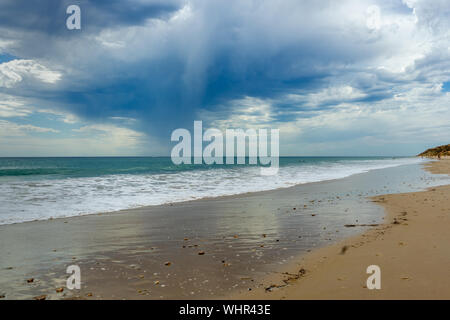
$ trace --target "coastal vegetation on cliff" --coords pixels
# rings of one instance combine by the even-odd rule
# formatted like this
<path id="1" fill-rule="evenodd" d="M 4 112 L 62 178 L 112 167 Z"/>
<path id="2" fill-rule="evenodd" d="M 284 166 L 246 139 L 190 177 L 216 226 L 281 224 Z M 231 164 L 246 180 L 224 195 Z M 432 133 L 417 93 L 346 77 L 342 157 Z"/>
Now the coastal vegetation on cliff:
<path id="1" fill-rule="evenodd" d="M 418 156 L 425 157 L 446 157 L 450 156 L 450 144 L 446 144 L 448 145 L 444 145 L 433 148 L 428 149 L 425 151 L 419 154 Z"/>

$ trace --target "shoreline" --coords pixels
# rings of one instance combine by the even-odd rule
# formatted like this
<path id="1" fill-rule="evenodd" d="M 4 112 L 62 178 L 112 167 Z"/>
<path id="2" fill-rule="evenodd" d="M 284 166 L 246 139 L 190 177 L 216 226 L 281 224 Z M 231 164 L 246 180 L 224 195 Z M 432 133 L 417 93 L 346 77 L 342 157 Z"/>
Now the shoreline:
<path id="1" fill-rule="evenodd" d="M 275 273 L 280 281 L 278 270 L 293 265 L 299 254 L 310 254 L 358 234 L 372 224 L 381 224 L 384 210 L 367 199 L 370 195 L 424 189 L 428 185 L 438 185 L 440 178 L 424 172 L 420 165 L 378 169 L 344 178 L 310 183 L 279 189 L 149 207 L 144 207 L 118 212 L 59 218 L 0 226 L 0 254 L 6 258 L 0 262 L 0 284 L 7 298 L 29 299 L 44 294 L 50 299 L 172 299 L 211 299 L 235 297 L 241 289 L 257 291 L 265 285 L 263 281 Z M 64 285 L 66 277 L 65 268 L 74 263 L 81 267 L 85 284 L 80 292 L 55 293 L 55 289 Z M 27 285 L 25 279 L 36 278 L 32 285 Z M 357 227 L 345 227 L 354 224 L 362 224 Z M 280 290 L 274 286 L 272 292 Z"/>
<path id="2" fill-rule="evenodd" d="M 269 194 L 273 192 L 287 190 L 295 188 L 299 186 L 317 185 L 349 178 L 354 176 L 363 175 L 369 172 L 374 172 L 390 168 L 394 168 L 411 164 L 399 164 L 399 165 L 387 167 L 372 169 L 365 171 L 351 174 L 347 176 L 303 183 L 298 183 L 291 185 L 264 190 L 241 192 L 243 193 L 230 194 L 214 196 L 208 196 L 194 199 L 184 200 L 151 205 L 144 205 L 135 207 L 116 210 L 91 213 L 84 213 L 75 215 L 52 217 L 44 219 L 40 219 L 28 220 L 16 222 L 0 224 L 0 227 L 3 226 L 35 223 L 52 221 L 57 220 L 63 220 L 81 218 L 92 216 L 98 216 L 122 214 L 138 210 L 149 210 L 160 207 L 169 207 L 179 205 L 184 205 L 199 201 L 211 201 L 233 199 L 255 195 L 260 195 Z M 424 163 L 430 163 L 438 160 L 430 158 L 429 161 Z M 392 157 L 395 158 L 415 158 L 413 157 Z"/>
<path id="3" fill-rule="evenodd" d="M 302 299 L 355 299 L 359 300 L 374 299 L 450 299 L 450 255 L 448 227 L 450 226 L 450 185 L 429 188 L 424 191 L 381 195 L 370 198 L 385 209 L 384 223 L 372 228 L 361 234 L 340 241 L 332 245 L 317 249 L 301 257 L 278 273 L 265 278 L 261 287 L 251 292 L 239 292 L 226 298 L 233 299 L 266 299 L 270 300 L 281 299 L 293 300 Z M 371 265 L 379 265 L 381 272 L 381 290 L 368 290 L 366 284 L 367 278 L 371 275 L 366 273 L 366 268 Z M 450 174 L 450 159 L 442 159 L 424 164 L 425 169 L 434 174 Z"/>

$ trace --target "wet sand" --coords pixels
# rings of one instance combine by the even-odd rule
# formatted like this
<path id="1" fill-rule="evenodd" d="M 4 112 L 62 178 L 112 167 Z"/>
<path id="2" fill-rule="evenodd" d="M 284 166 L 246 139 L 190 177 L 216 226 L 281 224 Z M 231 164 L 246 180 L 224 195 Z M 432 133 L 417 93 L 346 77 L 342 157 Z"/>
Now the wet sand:
<path id="1" fill-rule="evenodd" d="M 140 208 L 119 212 L 0 226 L 0 295 L 1 299 L 29 299 L 43 295 L 48 299 L 203 299 L 236 297 L 236 293 L 245 292 L 242 298 L 253 297 L 275 299 L 287 296 L 274 286 L 269 293 L 265 288 L 280 281 L 280 274 L 287 270 L 299 271 L 299 259 L 312 251 L 314 255 L 322 255 L 321 246 L 331 250 L 329 256 L 341 246 L 327 248 L 330 244 L 359 234 L 374 224 L 382 225 L 384 217 L 384 209 L 368 197 L 384 194 L 420 190 L 430 186 L 447 184 L 448 178 L 422 171 L 420 164 L 377 170 L 342 179 L 301 185 L 284 189 L 186 202 L 169 205 Z M 70 291 L 65 287 L 67 266 L 80 265 L 82 289 Z M 323 275 L 313 278 L 322 283 L 330 277 L 327 270 Z M 305 278 L 313 274 L 313 266 L 305 265 Z M 355 248 L 351 247 L 342 257 L 351 257 Z M 317 298 L 328 298 L 327 294 L 318 294 Z M 248 291 L 262 296 L 247 296 Z M 388 285 L 383 279 L 383 290 Z M 63 288 L 63 292 L 55 292 L 59 288 Z M 383 277 L 386 272 L 382 266 Z M 400 240 L 408 244 L 409 240 Z"/>
<path id="2" fill-rule="evenodd" d="M 281 276 L 272 276 L 265 279 L 263 287 L 253 291 L 233 295 L 233 298 L 244 299 L 450 299 L 450 185 L 430 188 L 426 191 L 420 192 L 385 195 L 374 197 L 373 201 L 386 209 L 387 215 L 384 224 L 368 231 L 361 235 L 344 240 L 334 245 L 317 250 L 303 257 L 284 270 L 288 273 Z M 381 290 L 366 288 L 367 277 L 366 268 L 370 265 L 378 265 L 381 270 Z M 450 174 L 450 160 L 446 159 L 426 164 L 426 169 L 435 174 Z"/>

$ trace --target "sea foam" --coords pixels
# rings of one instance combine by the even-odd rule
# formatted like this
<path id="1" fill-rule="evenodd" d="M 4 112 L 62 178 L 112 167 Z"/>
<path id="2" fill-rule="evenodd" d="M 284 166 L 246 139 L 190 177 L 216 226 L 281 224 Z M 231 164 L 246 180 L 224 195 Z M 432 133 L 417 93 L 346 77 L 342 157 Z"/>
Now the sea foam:
<path id="1" fill-rule="evenodd" d="M 31 179 L 8 179 L 0 182 L 0 224 L 8 224 L 21 222 L 108 212 L 145 206 L 156 205 L 213 197 L 284 188 L 300 184 L 343 178 L 372 170 L 423 162 L 420 158 L 355 159 L 347 160 L 343 158 L 333 161 L 300 161 L 281 166 L 278 175 L 269 177 L 261 176 L 259 168 L 254 166 L 234 166 L 205 169 L 180 171 L 173 173 L 107 174 L 99 176 L 51 178 Z"/>

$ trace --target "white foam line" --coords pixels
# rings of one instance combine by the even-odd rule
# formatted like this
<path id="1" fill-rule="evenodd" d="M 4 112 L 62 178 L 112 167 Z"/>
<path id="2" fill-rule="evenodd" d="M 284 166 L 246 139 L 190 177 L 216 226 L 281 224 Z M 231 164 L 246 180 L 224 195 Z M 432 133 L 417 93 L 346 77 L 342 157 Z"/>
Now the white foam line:
<path id="1" fill-rule="evenodd" d="M 3 205 L 0 209 L 0 224 L 9 224 L 22 222 L 109 212 L 145 206 L 172 203 L 205 198 L 279 189 L 301 184 L 344 178 L 356 174 L 373 170 L 423 162 L 418 158 L 402 158 L 398 159 L 368 160 L 342 160 L 334 162 L 328 162 L 293 165 L 280 168 L 278 175 L 269 178 L 261 176 L 259 168 L 255 167 L 235 167 L 207 170 L 182 171 L 174 174 L 132 175 L 121 174 L 98 177 L 61 179 L 57 180 L 45 180 L 29 182 L 21 181 L 0 184 L 0 201 Z"/>

